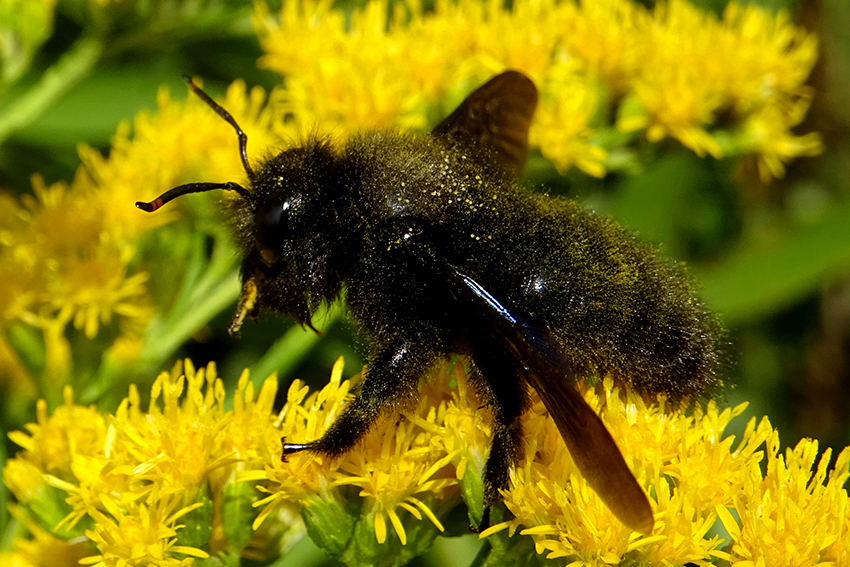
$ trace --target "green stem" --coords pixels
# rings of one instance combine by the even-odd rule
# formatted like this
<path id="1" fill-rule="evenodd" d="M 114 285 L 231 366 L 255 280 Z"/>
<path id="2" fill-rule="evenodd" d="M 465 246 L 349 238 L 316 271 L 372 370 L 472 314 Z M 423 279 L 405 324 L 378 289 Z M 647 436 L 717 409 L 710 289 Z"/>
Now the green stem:
<path id="1" fill-rule="evenodd" d="M 27 126 L 89 74 L 103 54 L 104 46 L 99 38 L 91 36 L 84 36 L 51 67 L 43 74 L 40 80 L 25 92 L 0 115 L 0 144 L 16 131 Z"/>
<path id="2" fill-rule="evenodd" d="M 210 286 L 210 291 L 200 301 L 184 312 L 178 321 L 174 321 L 164 329 L 163 334 L 155 336 L 148 335 L 145 339 L 146 346 L 143 350 L 140 361 L 142 366 L 149 364 L 159 365 L 200 328 L 229 305 L 234 303 L 239 296 L 241 286 L 237 272 L 235 270 L 229 275 L 221 279 L 216 286 Z"/>

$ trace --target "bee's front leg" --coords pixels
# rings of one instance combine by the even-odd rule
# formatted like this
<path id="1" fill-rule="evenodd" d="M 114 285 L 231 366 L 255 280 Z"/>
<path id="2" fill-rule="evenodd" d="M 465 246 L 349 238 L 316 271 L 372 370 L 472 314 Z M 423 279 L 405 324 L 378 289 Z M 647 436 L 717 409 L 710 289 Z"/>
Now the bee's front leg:
<path id="1" fill-rule="evenodd" d="M 294 453 L 306 450 L 332 456 L 338 456 L 348 451 L 366 434 L 378 417 L 381 410 L 400 406 L 403 401 L 415 399 L 418 394 L 419 379 L 428 371 L 440 354 L 434 350 L 418 335 L 415 340 L 402 337 L 392 341 L 380 348 L 368 361 L 368 369 L 355 398 L 347 405 L 325 433 L 317 441 L 297 444 L 282 442 L 282 460 Z"/>

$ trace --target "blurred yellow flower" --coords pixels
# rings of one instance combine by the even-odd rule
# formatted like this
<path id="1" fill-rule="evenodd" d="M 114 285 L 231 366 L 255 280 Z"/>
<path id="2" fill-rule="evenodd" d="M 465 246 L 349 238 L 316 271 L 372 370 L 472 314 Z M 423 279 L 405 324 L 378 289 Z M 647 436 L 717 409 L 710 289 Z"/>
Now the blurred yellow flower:
<path id="1" fill-rule="evenodd" d="M 287 77 L 283 100 L 293 117 L 290 126 L 299 136 L 318 127 L 339 135 L 370 127 L 424 128 L 433 119 L 438 101 L 464 95 L 492 74 L 514 67 L 531 76 L 541 89 L 541 104 L 531 141 L 562 171 L 574 164 L 590 175 L 603 176 L 608 153 L 601 139 L 623 139 L 602 133 L 615 127 L 624 132 L 642 131 L 651 143 L 671 136 L 701 156 L 757 155 L 763 178 L 782 176 L 787 161 L 821 151 L 820 138 L 814 134 L 798 136 L 791 131 L 805 116 L 810 98 L 805 82 L 817 56 L 817 40 L 780 14 L 775 16 L 758 7 L 729 4 L 721 19 L 682 0 L 660 1 L 652 12 L 632 0 L 586 0 L 580 3 L 545 0 L 517 0 L 507 9 L 502 2 L 471 0 L 438 0 L 428 12 L 416 1 L 389 9 L 387 0 L 371 0 L 347 18 L 327 0 L 293 0 L 283 3 L 278 22 L 272 18 L 264 4 L 257 4 L 254 20 L 265 54 L 259 64 Z M 737 144 L 722 143 L 729 118 Z M 615 124 L 606 124 L 608 114 L 619 114 Z M 770 137 L 756 131 L 770 127 Z"/>
<path id="2" fill-rule="evenodd" d="M 239 159 L 237 139 L 232 129 L 195 96 L 176 104 L 164 89 L 159 92 L 159 111 L 155 114 L 141 112 L 132 123 L 119 125 L 108 158 L 86 145 L 78 148 L 82 164 L 71 185 L 61 182 L 47 186 L 40 176 L 33 176 L 33 196 L 25 195 L 19 200 L 0 193 L 0 329 L 5 331 L 22 324 L 41 331 L 45 344 L 45 375 L 56 383 L 67 379 L 73 364 L 67 330 L 70 324 L 88 339 L 95 338 L 101 327 L 117 320 L 119 333 L 110 352 L 127 364 L 138 356 L 144 331 L 153 314 L 153 301 L 147 290 L 148 274 L 133 263 L 140 235 L 175 218 L 177 209 L 171 208 L 151 217 L 131 206 L 135 200 L 150 198 L 182 182 L 197 180 L 196 171 L 203 169 L 205 178 L 242 180 L 245 175 Z M 235 82 L 228 90 L 224 104 L 250 133 L 252 161 L 257 153 L 263 156 L 281 140 L 282 111 L 280 105 L 268 104 L 262 89 L 247 90 L 243 82 Z M 0 374 L 32 390 L 34 382 L 4 332 L 0 334 L 0 360 L 7 371 Z"/>
<path id="3" fill-rule="evenodd" d="M 12 504 L 9 509 L 12 516 L 23 525 L 32 536 L 32 539 L 17 538 L 14 543 L 16 550 L 12 552 L 0 553 L 0 561 L 4 566 L 13 567 L 75 567 L 79 565 L 79 561 L 86 556 L 86 546 L 81 542 L 69 542 L 46 530 L 35 521 L 28 516 L 23 508 Z"/>
<path id="4" fill-rule="evenodd" d="M 93 407 L 83 407 L 74 403 L 73 393 L 70 387 L 66 387 L 63 393 L 65 403 L 57 408 L 52 415 L 48 417 L 46 403 L 41 399 L 36 406 L 37 423 L 25 425 L 26 433 L 18 431 L 9 433 L 9 438 L 25 450 L 18 455 L 20 459 L 36 467 L 39 471 L 65 478 L 71 478 L 71 465 L 76 455 L 90 455 L 100 449 L 107 433 L 107 429 L 104 417 Z"/>
<path id="5" fill-rule="evenodd" d="M 34 196 L 25 195 L 19 204 L 12 199 L 4 198 L 7 208 L 0 231 L 0 280 L 3 286 L 0 327 L 7 329 L 17 324 L 25 324 L 40 330 L 44 336 L 46 351 L 46 376 L 55 380 L 64 377 L 71 365 L 70 352 L 64 328 L 71 324 L 88 338 L 94 337 L 100 325 L 109 323 L 114 315 L 120 316 L 124 327 L 131 321 L 146 321 L 150 314 L 145 292 L 145 273 L 127 274 L 127 266 L 132 254 L 129 242 L 108 238 L 112 218 L 98 194 L 88 191 L 77 183 L 70 187 L 63 183 L 48 186 L 36 175 L 33 179 Z M 3 347 L 3 351 L 14 361 L 16 357 L 11 348 Z"/>

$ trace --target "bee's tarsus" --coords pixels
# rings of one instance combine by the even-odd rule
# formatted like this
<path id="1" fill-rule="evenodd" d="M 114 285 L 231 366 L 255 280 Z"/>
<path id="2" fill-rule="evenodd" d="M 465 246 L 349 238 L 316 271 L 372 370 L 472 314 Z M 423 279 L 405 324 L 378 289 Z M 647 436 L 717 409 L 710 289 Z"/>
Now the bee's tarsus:
<path id="1" fill-rule="evenodd" d="M 289 444 L 285 442 L 285 438 L 281 438 L 281 445 L 282 449 L 281 454 L 281 461 L 286 462 L 288 456 L 303 451 L 312 449 L 314 445 L 313 443 L 295 444 Z"/>

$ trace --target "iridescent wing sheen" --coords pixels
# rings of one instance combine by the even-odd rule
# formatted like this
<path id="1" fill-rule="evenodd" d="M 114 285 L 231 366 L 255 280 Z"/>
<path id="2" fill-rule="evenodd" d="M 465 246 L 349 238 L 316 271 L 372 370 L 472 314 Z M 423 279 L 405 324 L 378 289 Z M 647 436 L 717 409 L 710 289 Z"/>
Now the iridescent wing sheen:
<path id="1" fill-rule="evenodd" d="M 616 443 L 602 421 L 574 387 L 575 378 L 571 365 L 548 328 L 512 305 L 492 295 L 474 280 L 448 264 L 444 264 L 441 270 L 451 283 L 457 298 L 471 308 L 484 322 L 478 329 L 489 328 L 491 336 L 513 357 L 528 383 L 536 390 L 555 423 L 583 477 L 618 519 L 631 529 L 646 534 L 650 533 L 654 524 L 653 513 L 646 495 L 628 467 Z"/>

